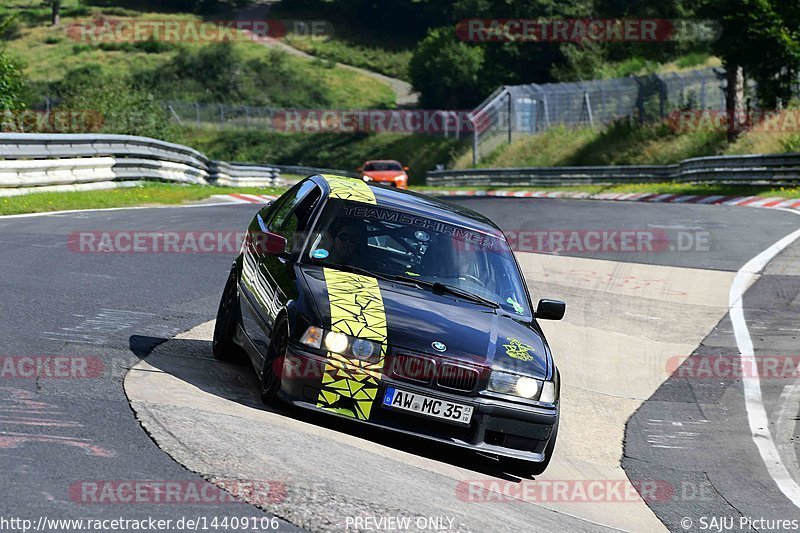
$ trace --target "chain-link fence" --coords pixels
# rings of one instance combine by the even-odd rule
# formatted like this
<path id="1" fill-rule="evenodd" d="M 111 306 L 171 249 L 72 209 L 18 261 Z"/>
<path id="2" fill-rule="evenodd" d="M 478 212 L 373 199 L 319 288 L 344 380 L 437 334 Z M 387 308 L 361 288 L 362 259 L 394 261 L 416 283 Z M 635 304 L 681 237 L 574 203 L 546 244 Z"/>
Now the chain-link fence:
<path id="1" fill-rule="evenodd" d="M 578 82 L 505 86 L 497 90 L 469 115 L 473 126 L 473 163 L 476 164 L 502 144 L 511 142 L 520 135 L 529 135 L 542 132 L 555 125 L 578 126 L 591 126 L 608 123 L 623 118 L 640 122 L 664 119 L 674 109 L 725 109 L 724 71 L 720 68 L 691 71 L 655 74 L 648 76 Z"/>
<path id="2" fill-rule="evenodd" d="M 202 127 L 225 128 L 251 128 L 263 130 L 272 130 L 274 110 L 270 108 L 240 105 L 191 103 L 179 102 L 169 102 L 165 104 L 172 119 L 181 126 L 202 128 Z"/>

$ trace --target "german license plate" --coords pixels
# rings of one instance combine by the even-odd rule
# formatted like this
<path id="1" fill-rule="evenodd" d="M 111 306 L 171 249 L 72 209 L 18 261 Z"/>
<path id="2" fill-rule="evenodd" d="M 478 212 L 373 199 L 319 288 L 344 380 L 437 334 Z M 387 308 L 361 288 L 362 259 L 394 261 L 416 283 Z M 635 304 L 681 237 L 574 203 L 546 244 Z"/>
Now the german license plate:
<path id="1" fill-rule="evenodd" d="M 470 423 L 473 412 L 473 407 L 402 390 L 391 387 L 387 387 L 382 404 L 387 407 L 416 413 L 435 418 L 443 419 L 466 425 Z"/>

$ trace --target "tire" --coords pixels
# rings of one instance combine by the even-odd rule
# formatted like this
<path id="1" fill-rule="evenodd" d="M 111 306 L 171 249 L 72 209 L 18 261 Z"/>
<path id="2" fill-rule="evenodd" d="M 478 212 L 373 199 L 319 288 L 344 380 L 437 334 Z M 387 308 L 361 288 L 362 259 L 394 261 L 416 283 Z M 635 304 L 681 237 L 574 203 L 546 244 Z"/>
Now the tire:
<path id="1" fill-rule="evenodd" d="M 260 396 L 262 402 L 269 405 L 277 403 L 278 397 L 278 393 L 281 387 L 281 376 L 275 372 L 275 361 L 281 361 L 285 354 L 289 339 L 288 323 L 285 319 L 281 319 L 276 324 L 272 341 L 269 352 L 269 356 L 265 359 L 261 374 L 261 383 Z"/>
<path id="2" fill-rule="evenodd" d="M 217 359 L 227 361 L 240 361 L 245 359 L 245 354 L 243 349 L 235 343 L 234 338 L 241 314 L 241 310 L 239 306 L 237 281 L 234 270 L 232 269 L 225 286 L 217 314 L 212 345 L 213 354 Z"/>
<path id="3" fill-rule="evenodd" d="M 514 459 L 509 459 L 501 458 L 500 461 L 503 470 L 511 474 L 525 476 L 534 476 L 541 475 L 548 467 L 553 455 L 558 433 L 558 422 L 554 428 L 554 432 L 544 451 L 545 460 L 539 463 Z"/>

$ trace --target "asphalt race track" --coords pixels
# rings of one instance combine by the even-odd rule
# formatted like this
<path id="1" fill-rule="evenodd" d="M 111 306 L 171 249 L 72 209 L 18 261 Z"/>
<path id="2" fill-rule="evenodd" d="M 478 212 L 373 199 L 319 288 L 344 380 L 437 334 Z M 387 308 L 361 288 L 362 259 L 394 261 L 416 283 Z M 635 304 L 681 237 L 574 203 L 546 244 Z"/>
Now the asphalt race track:
<path id="1" fill-rule="evenodd" d="M 73 378 L 20 376 L 2 366 L 0 428 L 0 466 L 8 486 L 3 515 L 31 519 L 112 518 L 252 517 L 287 531 L 299 526 L 315 530 L 388 529 L 391 523 L 364 520 L 413 515 L 412 528 L 459 530 L 701 531 L 702 517 L 799 519 L 800 511 L 777 487 L 750 433 L 742 378 L 671 374 L 703 357 L 737 357 L 738 351 L 728 307 L 729 291 L 737 272 L 754 257 L 800 227 L 799 215 L 775 210 L 675 204 L 646 204 L 544 199 L 478 198 L 457 201 L 490 217 L 519 240 L 518 255 L 533 298 L 563 298 L 568 304 L 566 321 L 544 325 L 562 371 L 564 412 L 554 462 L 540 480 L 582 482 L 644 479 L 661 487 L 656 497 L 616 501 L 524 500 L 517 493 L 500 501 L 473 501 L 460 490 L 471 482 L 496 483 L 492 491 L 526 482 L 497 470 L 491 460 L 287 410 L 266 410 L 256 401 L 255 377 L 247 367 L 220 363 L 210 358 L 210 325 L 234 253 L 85 253 L 73 245 L 78 232 L 148 231 L 241 232 L 258 206 L 240 204 L 115 210 L 0 218 L 2 317 L 0 325 L 0 358 L 63 356 L 91 363 L 90 375 Z M 744 295 L 744 314 L 757 355 L 799 357 L 800 244 L 792 244 L 770 263 Z M 771 433 L 783 466 L 798 481 L 798 404 L 800 380 L 761 375 L 760 387 Z M 266 482 L 241 497 L 247 501 L 158 502 L 153 496 L 134 502 L 99 500 L 86 488 L 152 480 L 194 485 L 202 490 Z M 623 230 L 642 245 L 627 246 Z"/>

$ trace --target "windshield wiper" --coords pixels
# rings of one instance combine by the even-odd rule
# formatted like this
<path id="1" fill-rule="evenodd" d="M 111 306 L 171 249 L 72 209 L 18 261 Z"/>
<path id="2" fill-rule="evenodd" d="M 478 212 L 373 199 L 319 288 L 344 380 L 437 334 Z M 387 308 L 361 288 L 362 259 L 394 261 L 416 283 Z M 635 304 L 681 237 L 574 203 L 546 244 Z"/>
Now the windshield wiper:
<path id="1" fill-rule="evenodd" d="M 451 294 L 478 304 L 497 309 L 501 307 L 498 303 L 461 289 L 438 282 L 432 282 L 401 275 L 398 275 L 393 278 L 396 281 L 417 285 L 429 288 L 434 292 Z"/>

